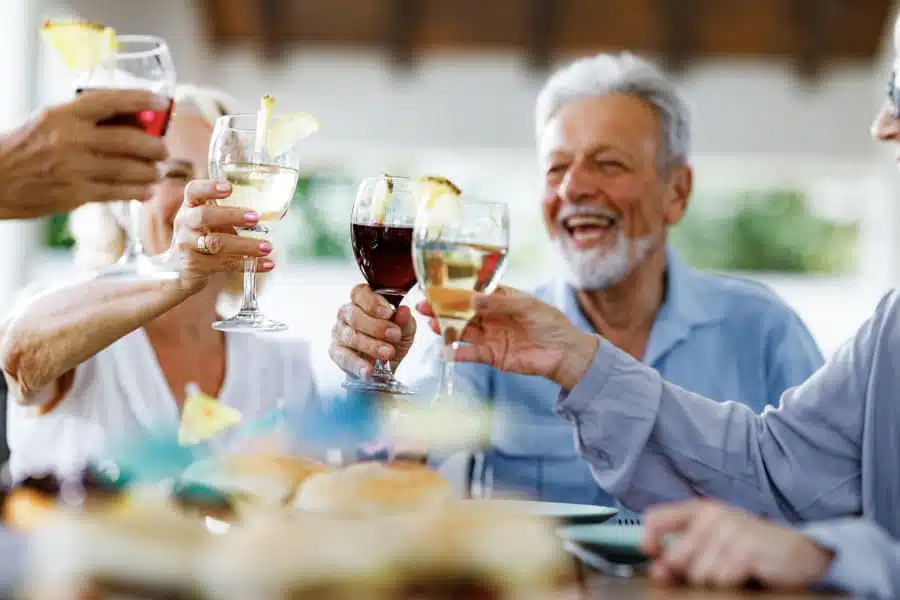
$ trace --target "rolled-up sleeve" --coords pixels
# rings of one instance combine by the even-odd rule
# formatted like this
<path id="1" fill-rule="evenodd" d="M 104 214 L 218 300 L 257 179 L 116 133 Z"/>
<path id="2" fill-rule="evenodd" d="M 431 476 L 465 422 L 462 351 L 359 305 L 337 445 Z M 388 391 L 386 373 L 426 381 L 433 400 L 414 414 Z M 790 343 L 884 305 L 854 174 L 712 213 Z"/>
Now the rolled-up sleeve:
<path id="1" fill-rule="evenodd" d="M 870 375 L 876 352 L 886 356 L 889 344 L 882 334 L 886 317 L 896 322 L 894 294 L 883 300 L 875 314 L 837 354 L 803 384 L 785 391 L 779 408 L 768 407 L 760 416 L 738 402 L 715 402 L 662 380 L 658 372 L 636 361 L 608 342 L 602 342 L 585 377 L 568 393 L 561 394 L 556 410 L 575 426 L 576 442 L 599 484 L 632 510 L 642 510 L 653 504 L 699 496 L 715 497 L 758 514 L 792 522 L 821 520 L 860 513 L 863 426 L 870 389 Z"/>
<path id="2" fill-rule="evenodd" d="M 849 518 L 810 524 L 801 531 L 818 544 L 834 553 L 834 558 L 828 571 L 820 583 L 824 587 L 869 598 L 890 599 L 900 597 L 900 544 L 874 523 L 866 520 Z"/>

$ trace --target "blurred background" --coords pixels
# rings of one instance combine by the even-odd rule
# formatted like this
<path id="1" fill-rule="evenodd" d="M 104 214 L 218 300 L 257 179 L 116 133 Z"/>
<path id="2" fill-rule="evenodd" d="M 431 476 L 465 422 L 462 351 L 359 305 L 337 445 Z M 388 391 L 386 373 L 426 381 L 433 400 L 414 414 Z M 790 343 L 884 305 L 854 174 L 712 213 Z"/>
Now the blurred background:
<path id="1" fill-rule="evenodd" d="M 480 195 L 509 203 L 514 237 L 505 282 L 527 288 L 550 277 L 552 258 L 540 218 L 532 114 L 536 94 L 551 68 L 578 55 L 629 48 L 656 60 L 677 79 L 693 113 L 696 190 L 686 221 L 675 229 L 673 243 L 691 264 L 756 279 L 771 286 L 799 311 L 827 355 L 854 332 L 883 293 L 900 279 L 900 183 L 892 155 L 869 139 L 869 121 L 882 102 L 891 65 L 890 27 L 896 6 L 887 0 L 71 0 L 3 0 L 0 4 L 0 50 L 7 58 L 0 72 L 0 127 L 12 127 L 38 106 L 71 96 L 71 79 L 37 36 L 40 22 L 47 17 L 79 17 L 111 25 L 119 32 L 164 35 L 172 48 L 180 81 L 212 85 L 231 93 L 250 111 L 263 93 L 273 93 L 283 110 L 308 110 L 322 119 L 323 129 L 308 142 L 308 160 L 289 215 L 279 226 L 278 236 L 287 257 L 261 298 L 265 312 L 292 325 L 291 334 L 311 339 L 321 387 L 335 390 L 343 377 L 328 361 L 326 349 L 334 314 L 360 276 L 350 252 L 348 221 L 358 179 L 384 170 L 398 174 L 441 173 Z M 3 288 L 0 310 L 8 312 L 16 290 L 29 283 L 57 281 L 72 274 L 65 214 L 37 223 L 0 222 Z"/>

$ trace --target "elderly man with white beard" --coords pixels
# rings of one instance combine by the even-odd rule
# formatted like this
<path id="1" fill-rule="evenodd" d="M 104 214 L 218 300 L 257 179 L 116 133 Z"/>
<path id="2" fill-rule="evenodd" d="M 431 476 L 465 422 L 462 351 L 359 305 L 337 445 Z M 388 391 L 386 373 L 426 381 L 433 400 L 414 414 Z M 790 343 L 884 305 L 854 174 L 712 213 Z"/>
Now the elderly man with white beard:
<path id="1" fill-rule="evenodd" d="M 648 63 L 632 55 L 599 55 L 578 60 L 551 76 L 536 102 L 536 135 L 543 180 L 542 201 L 545 224 L 560 259 L 559 277 L 532 292 L 536 297 L 560 309 L 580 330 L 599 334 L 635 358 L 656 369 L 666 380 L 708 397 L 741 401 L 760 412 L 766 404 L 776 404 L 783 391 L 806 380 L 823 362 L 822 354 L 799 317 L 768 289 L 745 280 L 700 272 L 683 263 L 667 244 L 667 229 L 683 219 L 693 185 L 689 160 L 690 123 L 686 106 L 672 83 Z M 570 425 L 553 411 L 561 387 L 545 378 L 501 372 L 483 364 L 458 364 L 455 384 L 460 393 L 486 399 L 496 416 L 491 446 L 474 473 L 475 481 L 486 482 L 496 491 L 510 491 L 547 501 L 610 505 L 615 501 L 597 485 L 585 461 L 578 454 Z M 341 308 L 332 334 L 331 357 L 347 374 L 363 378 L 371 374 L 376 357 L 398 365 L 410 349 L 417 329 L 407 306 L 394 311 L 388 302 L 362 284 L 353 289 L 350 303 Z M 433 373 L 424 367 L 414 385 L 424 391 L 438 378 L 441 341 L 427 331 L 433 345 Z"/>

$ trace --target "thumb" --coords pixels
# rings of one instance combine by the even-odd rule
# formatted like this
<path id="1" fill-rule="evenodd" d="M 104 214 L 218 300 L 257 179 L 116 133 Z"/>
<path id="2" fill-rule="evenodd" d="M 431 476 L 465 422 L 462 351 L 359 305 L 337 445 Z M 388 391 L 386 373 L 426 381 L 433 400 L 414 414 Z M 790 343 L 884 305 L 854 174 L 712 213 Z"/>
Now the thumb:
<path id="1" fill-rule="evenodd" d="M 397 311 L 394 321 L 401 329 L 402 339 L 409 340 L 414 338 L 416 331 L 416 321 L 413 317 L 409 308 L 405 306 L 401 306 Z"/>
<path id="2" fill-rule="evenodd" d="M 158 95 L 146 90 L 97 90 L 83 91 L 72 103 L 73 112 L 77 116 L 94 122 L 101 121 L 122 113 L 135 113 L 148 110 L 155 111 L 165 111 L 170 109 L 172 99 Z"/>
<path id="3" fill-rule="evenodd" d="M 528 307 L 533 300 L 531 296 L 510 287 L 500 286 L 491 295 L 476 294 L 472 301 L 476 316 L 516 316 L 522 314 Z"/>

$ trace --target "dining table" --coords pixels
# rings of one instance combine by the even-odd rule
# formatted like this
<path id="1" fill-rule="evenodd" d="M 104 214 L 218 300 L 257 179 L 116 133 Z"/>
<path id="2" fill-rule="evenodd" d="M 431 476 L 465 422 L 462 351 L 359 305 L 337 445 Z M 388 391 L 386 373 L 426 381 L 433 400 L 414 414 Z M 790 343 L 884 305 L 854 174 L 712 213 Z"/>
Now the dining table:
<path id="1" fill-rule="evenodd" d="M 716 600 L 739 599 L 778 600 L 821 600 L 825 598 L 850 598 L 844 595 L 822 592 L 810 591 L 784 592 L 760 589 L 720 590 L 708 589 L 683 585 L 661 585 L 642 575 L 623 577 L 614 576 L 591 571 L 583 577 L 580 593 L 576 595 L 585 600 Z"/>

